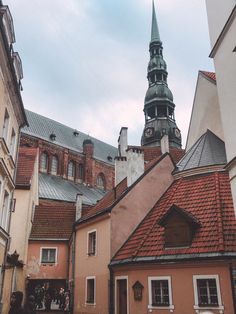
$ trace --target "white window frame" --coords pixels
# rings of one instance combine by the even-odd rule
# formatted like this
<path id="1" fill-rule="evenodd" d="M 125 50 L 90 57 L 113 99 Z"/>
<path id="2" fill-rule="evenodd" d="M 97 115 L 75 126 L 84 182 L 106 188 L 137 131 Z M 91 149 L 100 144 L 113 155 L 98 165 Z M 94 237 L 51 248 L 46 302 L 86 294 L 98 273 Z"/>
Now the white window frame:
<path id="1" fill-rule="evenodd" d="M 58 248 L 56 247 L 40 247 L 40 265 L 57 265 L 58 257 Z M 55 249 L 55 262 L 42 262 L 42 253 L 43 249 L 48 249 L 46 250 Z"/>
<path id="2" fill-rule="evenodd" d="M 8 190 L 4 190 L 3 198 L 3 202 L 1 208 L 1 213 L 0 224 L 3 229 L 8 232 L 8 223 L 10 212 L 10 200 L 11 195 Z"/>
<path id="3" fill-rule="evenodd" d="M 149 299 L 148 309 L 165 309 L 174 310 L 174 308 L 172 296 L 172 289 L 171 280 L 171 276 L 152 276 L 148 277 L 148 301 Z M 160 281 L 162 280 L 167 280 L 168 282 L 169 300 L 169 305 L 167 306 L 153 306 L 152 303 L 152 281 Z"/>
<path id="4" fill-rule="evenodd" d="M 15 154 L 16 146 L 17 136 L 15 131 L 13 127 L 12 129 L 10 143 L 10 153 L 12 157 L 13 160 L 15 160 Z"/>
<path id="5" fill-rule="evenodd" d="M 87 232 L 87 256 L 89 257 L 96 256 L 97 254 L 98 236 L 97 238 L 97 229 L 94 229 Z M 90 254 L 89 251 L 89 237 L 91 233 L 95 233 L 96 237 L 95 249 L 95 253 L 94 254 Z"/>
<path id="6" fill-rule="evenodd" d="M 10 116 L 7 109 L 5 109 L 4 118 L 3 126 L 2 131 L 2 136 L 4 139 L 7 145 L 8 137 L 9 130 L 10 120 Z"/>
<path id="7" fill-rule="evenodd" d="M 89 306 L 95 306 L 96 304 L 96 277 L 94 276 L 88 276 L 86 277 L 85 292 L 85 304 Z M 87 302 L 87 295 L 88 289 L 87 291 L 88 285 L 88 280 L 90 280 L 93 279 L 94 281 L 94 302 L 92 303 Z"/>
<path id="8" fill-rule="evenodd" d="M 51 165 L 50 170 L 51 174 L 56 175 L 58 175 L 58 167 L 59 161 L 57 156 L 55 155 L 53 155 L 51 159 Z M 56 162 L 56 170 L 53 169 L 55 166 L 53 163 L 53 161 L 57 161 Z"/>
<path id="9" fill-rule="evenodd" d="M 193 279 L 194 297 L 194 302 L 195 300 L 194 309 L 197 310 L 220 310 L 220 313 L 223 313 L 224 307 L 222 303 L 220 287 L 219 279 L 219 275 L 193 275 Z M 216 280 L 216 284 L 218 301 L 218 306 L 199 306 L 198 301 L 198 294 L 197 279 L 214 279 Z"/>
<path id="10" fill-rule="evenodd" d="M 128 281 L 128 277 L 127 275 L 125 276 L 115 276 L 115 314 L 117 314 L 117 281 L 122 280 L 124 280 L 125 278 L 127 285 L 127 314 L 129 314 L 129 294 L 128 285 L 129 287 Z"/>

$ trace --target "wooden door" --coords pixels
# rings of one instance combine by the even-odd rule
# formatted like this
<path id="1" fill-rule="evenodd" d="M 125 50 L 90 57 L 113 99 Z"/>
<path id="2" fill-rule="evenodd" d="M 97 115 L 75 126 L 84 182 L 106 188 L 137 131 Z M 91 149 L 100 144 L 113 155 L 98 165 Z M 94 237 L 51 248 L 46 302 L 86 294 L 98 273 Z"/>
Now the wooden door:
<path id="1" fill-rule="evenodd" d="M 125 279 L 118 279 L 117 282 L 117 309 L 116 313 L 119 314 L 127 314 L 127 280 Z"/>

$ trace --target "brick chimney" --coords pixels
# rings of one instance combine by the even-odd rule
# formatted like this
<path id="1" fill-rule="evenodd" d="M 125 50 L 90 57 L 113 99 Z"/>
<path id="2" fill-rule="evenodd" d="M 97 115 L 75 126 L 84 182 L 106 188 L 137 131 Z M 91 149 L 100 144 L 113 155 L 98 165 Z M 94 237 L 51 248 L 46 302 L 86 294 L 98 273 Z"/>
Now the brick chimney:
<path id="1" fill-rule="evenodd" d="M 123 157 L 127 155 L 126 150 L 127 152 L 128 145 L 128 141 L 127 132 L 128 128 L 126 127 L 122 127 L 120 131 L 119 137 L 118 140 L 118 152 L 119 156 Z"/>
<path id="2" fill-rule="evenodd" d="M 76 214 L 75 221 L 76 221 L 81 218 L 82 214 L 82 194 L 78 193 L 76 196 L 76 200 L 75 204 L 76 208 Z"/>
<path id="3" fill-rule="evenodd" d="M 129 186 L 133 184 L 144 172 L 144 155 L 143 150 L 142 150 L 139 148 L 129 148 L 127 152 L 127 185 Z"/>
<path id="4" fill-rule="evenodd" d="M 84 154 L 89 156 L 92 157 L 94 152 L 94 146 L 93 142 L 89 139 L 87 139 L 83 141 L 83 152 Z"/>

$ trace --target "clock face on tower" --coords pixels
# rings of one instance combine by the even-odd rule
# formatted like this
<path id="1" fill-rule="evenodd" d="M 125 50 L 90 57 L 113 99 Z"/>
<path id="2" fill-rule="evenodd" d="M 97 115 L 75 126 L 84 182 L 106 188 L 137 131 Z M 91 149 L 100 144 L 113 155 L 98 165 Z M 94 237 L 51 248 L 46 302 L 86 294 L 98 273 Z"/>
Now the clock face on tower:
<path id="1" fill-rule="evenodd" d="M 152 137 L 154 133 L 154 129 L 150 127 L 147 127 L 144 131 L 144 136 L 148 138 L 148 137 Z"/>
<path id="2" fill-rule="evenodd" d="M 175 128 L 175 132 L 174 130 L 175 134 L 175 136 L 178 138 L 182 137 L 181 136 L 180 130 L 177 128 Z"/>

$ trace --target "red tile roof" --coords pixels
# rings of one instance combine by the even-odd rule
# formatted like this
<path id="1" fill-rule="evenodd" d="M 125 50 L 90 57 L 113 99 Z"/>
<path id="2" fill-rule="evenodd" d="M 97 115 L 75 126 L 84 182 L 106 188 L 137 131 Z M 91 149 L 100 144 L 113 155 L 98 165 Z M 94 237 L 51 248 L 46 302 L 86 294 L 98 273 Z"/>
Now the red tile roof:
<path id="1" fill-rule="evenodd" d="M 17 164 L 16 183 L 16 188 L 19 188 L 25 186 L 30 186 L 31 182 L 32 174 L 33 176 L 34 167 L 36 159 L 38 152 L 38 148 L 20 147 L 19 150 L 18 160 Z"/>
<path id="2" fill-rule="evenodd" d="M 216 82 L 216 76 L 214 72 L 200 71 L 200 72 L 212 80 Z"/>
<path id="3" fill-rule="evenodd" d="M 74 203 L 55 201 L 41 200 L 39 206 L 36 207 L 35 212 L 34 219 L 31 232 L 30 239 L 69 239 L 73 229 L 73 224 L 75 221 L 75 205 Z"/>
<path id="4" fill-rule="evenodd" d="M 236 223 L 229 179 L 227 172 L 216 172 L 202 175 L 197 175 L 176 180 L 157 203 L 114 257 L 112 261 L 121 261 L 127 259 L 131 261 L 140 258 L 165 257 L 183 254 L 183 256 L 189 254 L 231 252 L 236 252 Z M 164 228 L 157 224 L 173 204 L 183 209 L 198 220 L 201 226 L 197 231 L 193 239 L 191 246 L 186 248 L 170 249 L 164 248 Z"/>

